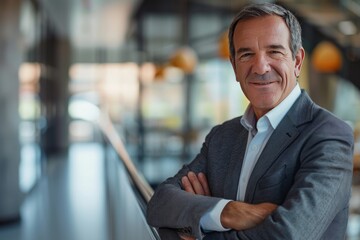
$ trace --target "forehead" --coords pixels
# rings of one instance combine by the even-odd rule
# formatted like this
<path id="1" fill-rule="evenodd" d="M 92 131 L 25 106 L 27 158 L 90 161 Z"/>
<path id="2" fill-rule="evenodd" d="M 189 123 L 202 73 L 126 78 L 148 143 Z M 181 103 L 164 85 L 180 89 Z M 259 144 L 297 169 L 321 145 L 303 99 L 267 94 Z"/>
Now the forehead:
<path id="1" fill-rule="evenodd" d="M 281 17 L 272 15 L 248 19 L 239 21 L 236 25 L 233 38 L 234 42 L 235 48 L 240 44 L 249 44 L 262 43 L 281 44 L 285 47 L 289 47 L 290 37 L 290 32 L 285 22 Z"/>

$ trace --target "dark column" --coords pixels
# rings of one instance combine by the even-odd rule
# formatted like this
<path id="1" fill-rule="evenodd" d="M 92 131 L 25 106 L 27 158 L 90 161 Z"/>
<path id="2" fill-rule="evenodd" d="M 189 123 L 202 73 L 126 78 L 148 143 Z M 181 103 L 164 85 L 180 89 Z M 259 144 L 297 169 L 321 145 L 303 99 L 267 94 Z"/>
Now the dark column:
<path id="1" fill-rule="evenodd" d="M 184 79 L 184 105 L 183 128 L 183 145 L 182 160 L 186 162 L 190 160 L 190 148 L 193 132 L 193 127 L 191 117 L 192 119 L 193 105 L 192 107 L 193 101 L 193 97 L 192 90 L 194 83 L 194 77 L 193 73 L 186 73 Z M 181 3 L 181 9 L 180 16 L 182 20 L 182 46 L 190 46 L 189 35 L 190 35 L 189 28 L 191 20 L 190 7 L 190 2 L 187 0 L 183 0 Z"/>
<path id="2" fill-rule="evenodd" d="M 41 18 L 42 25 L 41 30 L 42 39 L 39 44 L 39 62 L 43 65 L 40 81 L 40 95 L 42 115 L 46 123 L 41 131 L 40 141 L 42 149 L 46 155 L 51 155 L 65 152 L 68 148 L 69 140 L 68 126 L 69 122 L 68 111 L 68 104 L 69 94 L 68 90 L 69 76 L 68 72 L 70 63 L 70 45 L 69 41 L 66 37 L 59 34 L 46 16 L 46 15 Z"/>
<path id="3" fill-rule="evenodd" d="M 0 90 L 0 113 L 1 117 L 0 132 L 0 225 L 18 220 L 19 216 L 21 200 L 21 193 L 19 189 L 19 170 L 20 154 L 19 131 L 18 133 L 19 121 L 18 109 L 19 87 L 18 71 L 22 58 L 22 54 L 20 44 L 19 23 L 19 19 L 21 0 L 2 0 L 0 3 Z"/>
<path id="4" fill-rule="evenodd" d="M 142 79 L 139 76 L 139 96 L 137 104 L 137 123 L 138 128 L 137 129 L 138 140 L 137 145 L 137 157 L 139 162 L 143 164 L 145 157 L 145 147 L 146 141 L 145 143 L 146 135 L 145 137 L 146 132 L 144 122 L 143 109 L 143 105 L 144 97 L 143 99 L 144 92 L 144 88 Z M 138 22 L 138 29 L 137 40 L 136 38 L 138 50 L 139 51 L 141 56 L 145 51 L 145 40 L 143 35 L 144 31 L 144 27 L 143 23 L 144 19 L 144 15 L 142 11 L 139 15 Z M 142 64 L 142 59 L 137 63 L 140 65 Z"/>

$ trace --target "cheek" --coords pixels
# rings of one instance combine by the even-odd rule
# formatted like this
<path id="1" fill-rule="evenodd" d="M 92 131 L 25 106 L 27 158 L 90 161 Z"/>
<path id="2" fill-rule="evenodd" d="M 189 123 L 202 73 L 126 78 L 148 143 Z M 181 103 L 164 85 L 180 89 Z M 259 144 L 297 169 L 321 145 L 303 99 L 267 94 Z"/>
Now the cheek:
<path id="1" fill-rule="evenodd" d="M 246 79 L 246 75 L 244 71 L 244 69 L 239 70 L 238 68 L 236 72 L 235 71 L 236 81 L 238 81 L 239 83 L 243 83 L 247 80 L 244 79 Z"/>
<path id="2" fill-rule="evenodd" d="M 294 66 L 292 65 L 286 64 L 285 63 L 277 65 L 272 68 L 280 77 L 282 80 L 282 85 L 286 85 L 287 84 L 294 79 L 296 79 L 295 74 L 296 74 L 296 70 Z"/>
<path id="3" fill-rule="evenodd" d="M 287 64 L 284 64 L 283 67 L 284 74 L 287 74 L 287 77 L 291 79 L 295 77 L 296 77 L 297 71 L 297 67 L 295 66 L 295 62 L 291 61 L 287 62 Z"/>

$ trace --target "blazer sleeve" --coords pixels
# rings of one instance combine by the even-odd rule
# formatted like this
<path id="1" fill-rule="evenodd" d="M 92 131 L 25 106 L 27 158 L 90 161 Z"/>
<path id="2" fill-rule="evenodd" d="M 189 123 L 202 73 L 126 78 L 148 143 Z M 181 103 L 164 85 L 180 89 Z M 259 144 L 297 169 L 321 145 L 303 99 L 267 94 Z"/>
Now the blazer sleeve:
<path id="1" fill-rule="evenodd" d="M 301 152 L 300 160 L 300 167 L 295 176 L 294 182 L 283 204 L 279 206 L 275 212 L 265 219 L 263 223 L 253 228 L 244 231 L 214 232 L 209 234 L 203 239 L 208 240 L 217 239 L 215 240 L 231 239 L 260 240 L 275 239 L 279 240 L 296 239 L 312 239 L 310 240 L 323 239 L 325 232 L 339 213 L 342 211 L 347 211 L 351 192 L 353 161 L 353 134 L 351 129 L 345 124 L 333 126 L 330 124 L 321 128 L 318 132 L 308 139 Z M 346 229 L 347 218 L 346 220 L 337 224 Z M 328 239 L 341 239 L 331 235 Z"/>
<path id="2" fill-rule="evenodd" d="M 209 143 L 212 137 L 217 130 L 218 127 L 214 127 L 207 136 L 199 154 L 197 156 L 189 165 L 184 165 L 180 171 L 175 176 L 168 179 L 157 187 L 154 194 L 149 203 L 147 209 L 147 220 L 150 225 L 159 228 L 167 228 L 168 231 L 175 230 L 179 232 L 195 236 L 199 239 L 201 239 L 200 219 L 204 214 L 215 206 L 220 199 L 221 198 L 210 197 L 192 194 L 183 190 L 181 184 L 181 178 L 186 175 L 189 171 L 206 173 L 207 156 Z"/>

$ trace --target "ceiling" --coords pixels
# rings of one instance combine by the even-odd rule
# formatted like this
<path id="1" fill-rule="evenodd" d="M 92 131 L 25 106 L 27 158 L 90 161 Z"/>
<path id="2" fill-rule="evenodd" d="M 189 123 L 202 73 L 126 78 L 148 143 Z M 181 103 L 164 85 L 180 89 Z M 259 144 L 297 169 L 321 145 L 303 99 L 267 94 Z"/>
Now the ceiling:
<path id="1" fill-rule="evenodd" d="M 40 5 L 45 11 L 61 35 L 68 35 L 70 38 L 72 43 L 75 48 L 82 48 L 108 46 L 112 48 L 121 45 L 124 40 L 128 27 L 130 18 L 140 1 L 141 0 L 79 0 L 75 1 L 71 0 L 64 0 L 60 1 L 56 0 L 38 0 Z"/>
<path id="2" fill-rule="evenodd" d="M 243 4 L 255 1 L 237 0 L 60 0 L 26 0 L 22 12 L 21 27 L 24 35 L 23 44 L 30 47 L 36 46 L 36 42 L 40 40 L 42 33 L 39 29 L 44 19 L 49 23 L 58 36 L 69 39 L 75 57 L 74 61 L 84 61 L 94 62 L 104 58 L 97 55 L 105 56 L 107 62 L 133 61 L 130 57 L 139 54 L 142 60 L 148 60 L 154 62 L 165 62 L 169 59 L 169 55 L 184 45 L 192 47 L 196 52 L 199 58 L 211 58 L 217 55 L 219 37 L 226 31 L 233 16 Z M 281 0 L 304 22 L 303 34 L 309 49 L 319 41 L 329 39 L 337 43 L 342 49 L 345 54 L 344 77 L 360 85 L 358 78 L 360 69 L 360 47 L 359 43 L 360 31 L 358 30 L 350 36 L 339 31 L 339 26 L 333 23 L 336 16 L 343 16 L 342 20 L 350 21 L 355 20 L 354 24 L 360 29 L 359 21 L 360 11 L 358 0 L 345 0 L 335 3 L 330 0 L 318 2 L 287 0 Z M 329 6 L 333 8 L 336 14 L 328 10 Z M 40 13 L 41 17 L 39 21 L 35 13 Z M 35 11 L 30 9 L 35 5 Z"/>
<path id="3" fill-rule="evenodd" d="M 61 0 L 29 0 L 23 2 L 32 3 L 40 10 L 43 18 L 47 18 L 59 36 L 63 36 L 70 40 L 72 47 L 78 51 L 90 49 L 105 49 L 110 52 L 119 49 L 123 49 L 146 52 L 148 58 L 155 61 L 167 58 L 169 54 L 183 45 L 189 45 L 197 51 L 198 55 L 206 57 L 215 54 L 218 39 L 227 28 L 235 12 L 246 3 L 255 1 L 237 0 Z M 40 35 L 37 30 L 38 26 L 34 16 L 25 8 L 22 20 L 24 34 L 26 35 L 25 44 L 32 45 Z"/>
<path id="4" fill-rule="evenodd" d="M 174 19 L 170 20 L 172 15 L 179 19 L 187 16 L 183 14 L 185 4 L 198 7 L 197 11 L 205 14 L 208 9 L 209 14 L 238 8 L 247 1 L 241 0 L 141 0 L 44 0 L 27 0 L 28 5 L 34 4 L 40 11 L 44 17 L 48 18 L 59 36 L 69 37 L 72 44 L 76 49 L 80 48 L 96 48 L 100 47 L 115 48 L 121 47 L 128 36 L 137 26 L 137 16 L 141 13 L 147 13 L 147 17 L 158 15 L 167 15 L 162 21 L 174 21 Z M 30 37 L 36 32 L 36 25 L 28 10 L 27 15 L 23 20 L 24 30 Z M 159 33 L 158 37 L 161 38 L 161 30 L 155 28 L 145 30 L 149 32 Z"/>
<path id="5" fill-rule="evenodd" d="M 139 49 L 147 54 L 147 58 L 154 62 L 164 62 L 171 54 L 184 45 L 192 47 L 200 58 L 208 58 L 217 55 L 217 49 L 219 38 L 227 29 L 236 11 L 248 1 L 240 0 L 230 0 L 226 1 L 222 0 L 174 0 L 170 1 L 166 0 L 143 0 L 134 13 L 133 21 L 136 25 L 133 32 L 133 36 L 137 42 Z"/>

